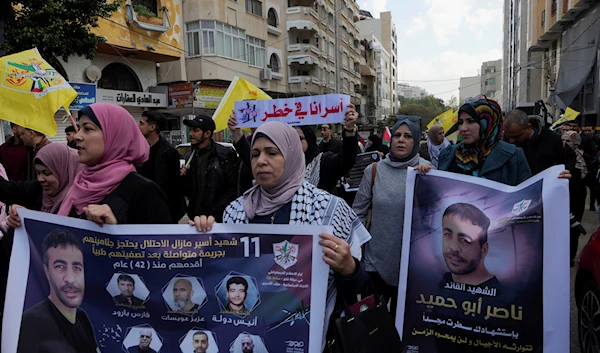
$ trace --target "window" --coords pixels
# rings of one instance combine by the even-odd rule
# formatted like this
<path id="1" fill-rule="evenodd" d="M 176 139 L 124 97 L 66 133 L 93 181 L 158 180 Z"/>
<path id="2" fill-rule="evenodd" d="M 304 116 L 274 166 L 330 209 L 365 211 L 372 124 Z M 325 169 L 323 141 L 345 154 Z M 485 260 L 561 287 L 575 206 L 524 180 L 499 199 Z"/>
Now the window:
<path id="1" fill-rule="evenodd" d="M 555 16 L 557 12 L 557 0 L 552 0 L 551 13 L 552 16 Z"/>
<path id="2" fill-rule="evenodd" d="M 319 48 L 319 38 L 317 35 L 315 38 L 315 45 L 318 50 Z"/>
<path id="3" fill-rule="evenodd" d="M 350 19 L 354 18 L 353 17 L 353 12 L 351 7 L 348 7 L 347 10 L 347 14 Z"/>
<path id="4" fill-rule="evenodd" d="M 251 13 L 258 16 L 262 17 L 262 2 L 257 0 L 246 0 L 246 9 L 247 13 Z"/>
<path id="5" fill-rule="evenodd" d="M 274 72 L 279 73 L 280 67 L 279 59 L 278 59 L 277 55 L 273 54 L 271 54 L 270 59 L 269 61 L 272 72 Z"/>
<path id="6" fill-rule="evenodd" d="M 487 80 L 487 84 L 491 85 L 495 85 L 496 84 L 496 80 L 495 78 L 491 78 Z"/>
<path id="7" fill-rule="evenodd" d="M 318 2 L 315 1 L 314 4 L 314 10 L 318 15 L 319 10 L 319 6 Z"/>
<path id="8" fill-rule="evenodd" d="M 545 27 L 545 21 L 546 20 L 545 16 L 546 18 L 545 14 L 545 10 L 543 10 L 541 14 L 541 26 L 544 27 Z"/>
<path id="9" fill-rule="evenodd" d="M 323 23 L 326 23 L 327 21 L 327 12 L 325 6 L 322 5 L 320 9 L 320 18 Z"/>
<path id="10" fill-rule="evenodd" d="M 260 39 L 249 36 L 247 36 L 247 51 L 248 65 L 263 68 L 265 67 L 266 48 L 265 50 L 265 41 Z"/>
<path id="11" fill-rule="evenodd" d="M 331 57 L 335 57 L 335 46 L 333 42 L 330 42 L 329 47 L 329 54 Z"/>
<path id="12" fill-rule="evenodd" d="M 187 47 L 188 56 L 192 56 L 203 55 L 207 56 L 216 55 L 245 61 L 245 52 L 246 40 L 245 31 L 229 25 L 213 21 L 197 21 L 186 24 L 187 38 Z"/>
<path id="13" fill-rule="evenodd" d="M 333 27 L 334 25 L 334 15 L 330 13 L 329 12 L 328 19 L 328 23 L 329 27 Z"/>
<path id="14" fill-rule="evenodd" d="M 328 53 L 328 42 L 326 38 L 327 37 L 322 37 L 322 41 L 323 45 L 322 48 L 322 52 L 327 53 Z"/>
<path id="15" fill-rule="evenodd" d="M 158 0 L 132 0 L 131 2 L 134 7 L 137 5 L 141 5 L 145 7 L 155 14 L 159 15 L 158 12 Z"/>
<path id="16" fill-rule="evenodd" d="M 142 91 L 142 87 L 135 73 L 126 65 L 119 63 L 111 63 L 102 70 L 102 75 L 98 85 L 99 88 L 128 91 Z"/>
<path id="17" fill-rule="evenodd" d="M 278 24 L 276 11 L 272 8 L 271 7 L 268 11 L 267 21 L 269 25 L 273 27 L 277 27 Z"/>
<path id="18" fill-rule="evenodd" d="M 347 31 L 345 27 L 342 27 L 342 40 L 345 41 L 346 41 L 347 35 Z"/>

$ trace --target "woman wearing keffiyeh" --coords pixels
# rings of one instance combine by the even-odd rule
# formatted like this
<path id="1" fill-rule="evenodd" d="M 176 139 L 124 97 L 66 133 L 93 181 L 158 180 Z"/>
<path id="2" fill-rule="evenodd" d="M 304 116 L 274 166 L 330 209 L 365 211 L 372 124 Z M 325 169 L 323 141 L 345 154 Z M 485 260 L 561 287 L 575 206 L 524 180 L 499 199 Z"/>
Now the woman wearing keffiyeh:
<path id="1" fill-rule="evenodd" d="M 531 172 L 522 149 L 503 141 L 502 112 L 498 103 L 482 95 L 471 99 L 467 99 L 458 111 L 458 126 L 461 142 L 442 151 L 439 158 L 439 170 L 447 171 L 489 179 L 513 186 L 520 184 L 531 176 Z"/>

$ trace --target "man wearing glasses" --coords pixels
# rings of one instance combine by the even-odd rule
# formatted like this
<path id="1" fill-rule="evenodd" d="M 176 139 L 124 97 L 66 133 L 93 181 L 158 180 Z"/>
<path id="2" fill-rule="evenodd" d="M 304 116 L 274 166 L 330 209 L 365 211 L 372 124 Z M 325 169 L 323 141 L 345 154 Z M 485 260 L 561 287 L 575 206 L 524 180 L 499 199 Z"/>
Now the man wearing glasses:
<path id="1" fill-rule="evenodd" d="M 323 139 L 319 146 L 319 151 L 324 153 L 329 151 L 335 154 L 341 152 L 342 148 L 342 141 L 338 140 L 339 139 L 332 138 L 332 130 L 331 125 L 327 124 L 323 124 L 321 127 L 321 135 Z"/>

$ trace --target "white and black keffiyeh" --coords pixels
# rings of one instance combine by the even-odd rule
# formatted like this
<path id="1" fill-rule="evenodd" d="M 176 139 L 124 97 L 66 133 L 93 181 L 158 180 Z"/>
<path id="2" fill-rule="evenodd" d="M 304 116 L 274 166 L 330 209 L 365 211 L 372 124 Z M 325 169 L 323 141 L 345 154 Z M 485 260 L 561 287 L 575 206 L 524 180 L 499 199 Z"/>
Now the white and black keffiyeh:
<path id="1" fill-rule="evenodd" d="M 305 173 L 305 180 L 309 182 L 311 184 L 315 186 L 318 186 L 320 179 L 320 174 L 321 158 L 323 154 L 324 153 L 320 153 L 306 166 Z"/>
<path id="2" fill-rule="evenodd" d="M 289 224 L 298 225 L 329 225 L 334 227 L 333 234 L 349 243 L 353 257 L 359 260 L 361 259 L 361 246 L 371 239 L 371 236 L 352 209 L 345 201 L 322 190 L 305 180 L 292 199 L 290 218 Z M 244 210 L 243 198 L 239 197 L 226 208 L 223 215 L 223 223 L 234 224 L 248 224 L 249 220 Z M 327 294 L 324 339 L 330 317 L 333 311 L 337 292 L 334 281 L 334 271 L 330 269 Z M 319 156 L 314 160 L 320 160 Z"/>

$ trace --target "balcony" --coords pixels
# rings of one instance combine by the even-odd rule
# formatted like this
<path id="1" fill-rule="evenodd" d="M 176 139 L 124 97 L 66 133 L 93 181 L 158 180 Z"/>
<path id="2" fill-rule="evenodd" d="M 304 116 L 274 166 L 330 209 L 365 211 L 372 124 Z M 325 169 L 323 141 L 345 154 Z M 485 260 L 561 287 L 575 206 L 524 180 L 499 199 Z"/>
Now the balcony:
<path id="1" fill-rule="evenodd" d="M 315 46 L 307 43 L 298 43 L 296 44 L 290 44 L 287 46 L 287 50 L 289 53 L 296 52 L 307 52 L 305 53 L 311 52 L 317 55 L 321 55 L 320 49 Z"/>
<path id="2" fill-rule="evenodd" d="M 321 85 L 321 81 L 317 77 L 313 76 L 291 76 L 288 78 L 289 88 L 291 93 L 320 94 L 322 90 Z"/>
<path id="3" fill-rule="evenodd" d="M 295 29 L 300 30 L 309 30 L 319 32 L 319 17 L 312 7 L 302 7 L 298 6 L 296 7 L 290 7 L 286 9 L 287 21 L 287 30 Z"/>
<path id="4" fill-rule="evenodd" d="M 288 65 L 296 64 L 303 65 L 315 65 L 319 63 L 319 58 L 311 55 L 291 55 L 289 56 L 288 57 Z"/>

